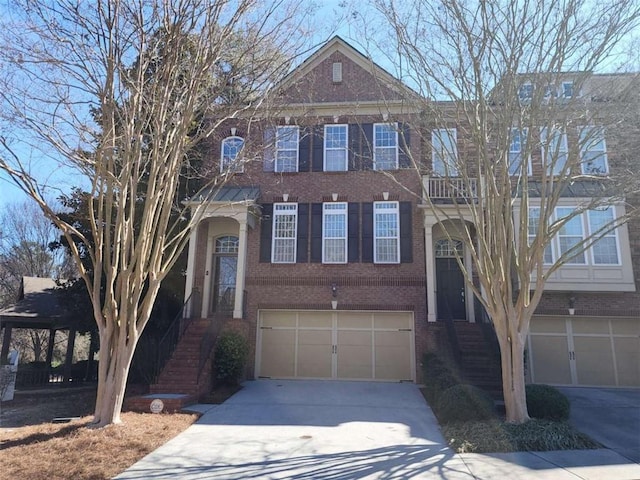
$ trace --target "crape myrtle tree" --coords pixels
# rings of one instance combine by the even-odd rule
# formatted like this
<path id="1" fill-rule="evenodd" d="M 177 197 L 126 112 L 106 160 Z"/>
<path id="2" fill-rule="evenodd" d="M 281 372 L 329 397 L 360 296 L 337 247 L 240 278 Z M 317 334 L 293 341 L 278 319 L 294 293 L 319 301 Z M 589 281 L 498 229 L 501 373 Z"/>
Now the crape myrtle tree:
<path id="1" fill-rule="evenodd" d="M 184 211 L 182 179 L 197 173 L 189 163 L 201 140 L 215 134 L 227 120 L 241 116 L 248 125 L 267 98 L 268 86 L 288 69 L 287 60 L 302 39 L 300 6 L 289 2 L 185 0 L 108 0 L 93 2 L 27 0 L 16 2 L 3 18 L 0 60 L 2 64 L 1 112 L 3 124 L 1 141 L 0 168 L 41 207 L 46 216 L 60 229 L 78 265 L 79 273 L 89 293 L 100 341 L 98 383 L 94 422 L 96 426 L 119 423 L 127 376 L 137 342 L 149 318 L 161 283 L 183 250 L 193 226 L 198 222 L 200 208 Z M 61 217 L 41 195 L 43 188 L 29 168 L 27 153 L 35 150 L 82 174 L 86 194 L 89 233 Z M 209 182 L 200 182 L 201 193 L 214 191 L 227 178 L 208 170 Z"/>
<path id="2" fill-rule="evenodd" d="M 362 28 L 371 29 L 369 48 L 387 53 L 399 77 L 422 96 L 424 158 L 413 158 L 418 173 L 427 175 L 447 193 L 447 205 L 430 200 L 430 182 L 425 182 L 424 200 L 437 221 L 447 224 L 446 235 L 462 241 L 472 260 L 469 266 L 458 253 L 458 262 L 466 280 L 493 323 L 501 351 L 502 379 L 507 421 L 521 423 L 528 420 L 525 392 L 524 354 L 531 318 L 542 297 L 546 280 L 568 262 L 583 263 L 587 249 L 606 249 L 606 235 L 637 213 L 637 205 L 627 203 L 638 191 L 637 129 L 638 83 L 634 76 L 592 76 L 592 72 L 616 69 L 616 61 L 640 20 L 640 5 L 636 0 L 526 0 L 514 1 L 418 0 L 403 2 L 376 0 L 370 2 L 383 20 L 378 24 L 369 18 Z M 607 170 L 602 148 L 603 131 L 613 148 L 608 153 L 611 170 Z M 614 219 L 605 207 L 622 204 L 624 212 Z M 583 215 L 590 215 L 589 231 L 582 222 Z M 570 208 L 559 208 L 571 196 Z"/>

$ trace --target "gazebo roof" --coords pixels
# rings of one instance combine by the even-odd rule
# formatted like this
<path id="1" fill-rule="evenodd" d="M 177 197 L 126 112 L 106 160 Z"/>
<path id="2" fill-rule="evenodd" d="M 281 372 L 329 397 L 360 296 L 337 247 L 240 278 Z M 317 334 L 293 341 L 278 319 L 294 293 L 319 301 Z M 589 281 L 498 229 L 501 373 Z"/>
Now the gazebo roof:
<path id="1" fill-rule="evenodd" d="M 64 308 L 60 303 L 57 290 L 60 288 L 52 278 L 23 277 L 21 287 L 19 301 L 12 306 L 0 310 L 0 323 L 7 323 L 16 328 L 67 328 L 70 319 Z"/>

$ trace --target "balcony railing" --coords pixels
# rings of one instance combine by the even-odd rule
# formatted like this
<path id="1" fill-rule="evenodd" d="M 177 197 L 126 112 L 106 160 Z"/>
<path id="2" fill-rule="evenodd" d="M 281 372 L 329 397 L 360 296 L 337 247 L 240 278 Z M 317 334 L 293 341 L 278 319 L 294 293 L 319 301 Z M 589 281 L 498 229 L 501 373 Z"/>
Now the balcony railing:
<path id="1" fill-rule="evenodd" d="M 424 176 L 425 188 L 430 199 L 434 200 L 463 201 L 476 200 L 478 196 L 478 183 L 476 178 L 451 177 L 432 177 Z"/>

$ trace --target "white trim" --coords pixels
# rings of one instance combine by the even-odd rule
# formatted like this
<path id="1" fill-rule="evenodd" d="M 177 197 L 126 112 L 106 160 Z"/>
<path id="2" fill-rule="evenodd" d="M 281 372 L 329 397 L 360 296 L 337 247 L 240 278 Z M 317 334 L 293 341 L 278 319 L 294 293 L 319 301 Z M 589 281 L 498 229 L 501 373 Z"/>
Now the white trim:
<path id="1" fill-rule="evenodd" d="M 278 125 L 275 130 L 276 135 L 275 136 L 274 163 L 274 172 L 278 173 L 285 172 L 299 172 L 299 152 L 300 134 L 299 127 L 294 125 Z M 278 163 L 284 161 L 284 159 L 279 159 L 279 153 L 291 152 L 295 150 L 295 169 L 285 169 Z M 279 145 L 280 137 L 286 136 L 280 131 L 288 131 L 295 132 L 295 136 L 293 133 L 287 134 L 296 138 L 291 138 L 291 140 L 295 140 L 295 148 L 280 148 Z"/>
<path id="2" fill-rule="evenodd" d="M 587 126 L 578 126 L 578 136 L 580 157 L 581 173 L 591 175 L 605 175 L 609 173 L 609 167 L 604 127 L 591 125 Z M 604 165 L 604 171 L 600 172 L 586 171 L 586 166 L 588 162 L 584 158 L 584 153 L 596 153 L 600 154 Z M 589 149 L 584 147 L 590 146 L 593 147 L 594 141 L 593 143 L 594 138 L 599 141 L 594 143 L 602 143 L 602 150 L 596 149 Z M 582 135 L 588 131 L 590 132 L 585 140 Z"/>
<path id="3" fill-rule="evenodd" d="M 378 201 L 373 203 L 373 249 L 374 263 L 381 264 L 400 264 L 400 222 L 399 201 Z M 378 237 L 377 231 L 378 214 L 395 214 L 396 222 L 397 234 L 393 236 Z M 378 260 L 377 251 L 377 244 L 378 240 L 388 240 L 391 239 L 396 239 L 396 261 L 382 261 Z M 392 208 L 383 208 L 384 205 L 393 206 Z"/>
<path id="4" fill-rule="evenodd" d="M 323 171 L 348 171 L 349 155 L 349 147 L 348 124 L 325 124 L 324 127 L 323 150 Z M 345 138 L 345 143 L 344 147 L 327 147 L 327 130 L 335 128 L 337 127 L 344 128 Z M 327 167 L 327 151 L 344 151 L 344 169 L 328 170 Z"/>
<path id="5" fill-rule="evenodd" d="M 567 167 L 569 154 L 566 129 L 562 128 L 556 128 L 540 127 L 540 141 L 542 157 L 542 166 L 546 171 L 548 176 L 557 176 L 563 173 Z M 547 154 L 548 147 L 550 142 L 555 140 L 558 135 L 560 139 L 559 145 Z M 564 162 L 558 162 L 563 155 L 565 159 Z"/>
<path id="6" fill-rule="evenodd" d="M 385 122 L 381 123 L 373 123 L 373 166 L 374 170 L 384 171 L 391 170 L 395 170 L 399 168 L 399 153 L 398 130 L 398 124 L 395 122 Z M 389 151 L 393 149 L 395 156 L 395 161 L 392 168 L 379 168 L 376 158 L 376 150 L 384 150 Z M 393 131 L 394 139 L 394 146 L 388 146 L 384 145 L 380 146 L 377 145 L 378 142 L 377 127 L 388 127 Z"/>
<path id="7" fill-rule="evenodd" d="M 326 202 L 323 203 L 322 222 L 322 263 L 327 264 L 346 264 L 348 261 L 348 202 Z M 344 261 L 327 261 L 325 255 L 326 240 L 329 240 L 326 235 L 325 226 L 325 218 L 329 215 L 337 216 L 340 215 L 344 216 L 344 237 L 331 237 L 330 240 L 344 240 Z M 339 207 L 333 209 L 327 207 Z"/>
<path id="8" fill-rule="evenodd" d="M 297 255 L 297 240 L 298 208 L 298 203 L 273 203 L 272 239 L 271 262 L 274 263 L 296 263 Z M 289 237 L 276 237 L 277 221 L 278 217 L 288 216 L 293 215 L 294 219 L 293 223 L 294 227 L 294 231 L 293 238 Z M 276 251 L 276 240 L 289 241 L 293 242 L 293 248 L 292 259 L 276 261 L 275 259 Z M 278 208 L 280 208 L 281 212 L 278 212 Z"/>
<path id="9" fill-rule="evenodd" d="M 244 173 L 244 162 L 237 163 L 238 158 L 240 154 L 244 148 L 244 139 L 239 136 L 234 135 L 224 138 L 221 143 L 220 164 L 220 172 L 223 173 L 227 171 L 235 173 Z M 236 154 L 229 162 L 225 162 L 225 154 L 224 150 L 226 141 L 239 140 L 243 143 L 242 144 L 236 153 Z"/>
<path id="10" fill-rule="evenodd" d="M 594 248 L 597 243 L 597 241 L 589 248 L 591 255 L 591 263 L 592 267 L 621 266 L 621 250 L 618 232 L 618 228 L 616 228 L 601 237 L 598 241 L 605 238 L 614 238 L 616 247 L 616 252 L 618 260 L 616 263 L 595 263 L 595 255 Z M 591 223 L 591 213 L 595 210 L 587 210 L 585 213 L 589 234 L 590 236 L 595 234 L 593 233 Z M 612 211 L 612 218 L 609 223 L 611 222 L 615 222 L 616 218 L 616 211 L 613 205 L 605 208 L 595 209 L 596 210 L 608 210 Z"/>

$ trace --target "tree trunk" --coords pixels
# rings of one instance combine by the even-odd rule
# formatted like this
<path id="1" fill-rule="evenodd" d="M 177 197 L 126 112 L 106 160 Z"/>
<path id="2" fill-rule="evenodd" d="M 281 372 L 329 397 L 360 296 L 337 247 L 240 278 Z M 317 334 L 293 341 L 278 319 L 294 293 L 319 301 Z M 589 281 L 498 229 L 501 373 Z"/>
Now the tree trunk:
<path id="1" fill-rule="evenodd" d="M 527 408 L 526 399 L 524 369 L 524 357 L 525 337 L 517 333 L 512 333 L 506 338 L 499 338 L 501 353 L 501 359 L 503 391 L 506 413 L 506 421 L 513 423 L 524 423 L 530 419 Z"/>

